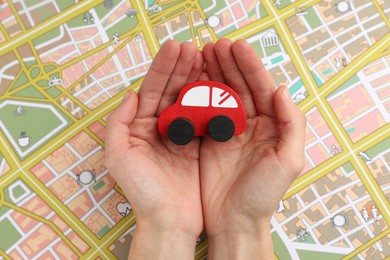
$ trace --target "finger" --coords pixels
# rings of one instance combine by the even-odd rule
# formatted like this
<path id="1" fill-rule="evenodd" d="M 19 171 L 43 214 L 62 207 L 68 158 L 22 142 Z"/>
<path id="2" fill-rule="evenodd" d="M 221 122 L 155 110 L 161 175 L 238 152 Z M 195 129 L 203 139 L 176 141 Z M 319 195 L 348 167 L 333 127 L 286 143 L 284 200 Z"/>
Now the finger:
<path id="1" fill-rule="evenodd" d="M 207 69 L 206 63 L 204 63 L 203 66 L 201 73 L 199 77 L 199 80 L 210 80 L 210 78 L 208 74 Z M 203 55 L 202 56 L 203 58 Z"/>
<path id="2" fill-rule="evenodd" d="M 286 163 L 292 170 L 295 174 L 299 174 L 302 170 L 304 165 L 304 152 L 305 140 L 306 118 L 304 114 L 292 101 L 288 90 L 285 86 L 281 86 L 276 92 L 274 96 L 274 101 L 276 114 L 281 126 L 281 134 L 279 142 L 277 146 L 277 154 L 283 159 L 282 162 Z"/>
<path id="3" fill-rule="evenodd" d="M 186 85 L 187 84 L 199 80 L 200 76 L 203 71 L 204 60 L 201 52 L 199 51 L 197 51 L 194 63 L 191 70 L 190 74 L 188 77 Z"/>
<path id="4" fill-rule="evenodd" d="M 161 48 L 154 59 L 141 85 L 139 93 L 139 105 L 136 117 L 142 118 L 147 117 L 151 117 L 155 115 L 162 95 L 171 75 L 173 72 L 178 58 L 180 53 L 180 45 L 175 41 L 172 40 L 165 43 Z"/>
<path id="5" fill-rule="evenodd" d="M 238 40 L 233 44 L 232 49 L 234 56 L 241 71 L 245 78 L 248 85 L 252 92 L 253 98 L 258 112 L 270 116 L 275 116 L 275 109 L 273 103 L 273 96 L 276 90 L 276 86 L 272 78 L 268 72 L 265 68 L 258 55 L 251 45 L 244 40 Z"/>
<path id="6" fill-rule="evenodd" d="M 204 72 L 202 72 L 199 78 L 200 82 L 202 80 L 210 80 L 208 73 Z"/>
<path id="7" fill-rule="evenodd" d="M 128 140 L 130 133 L 129 125 L 131 124 L 134 119 L 137 112 L 137 108 L 138 102 L 137 94 L 133 91 L 129 90 L 125 96 L 122 102 L 116 109 L 112 111 L 107 120 L 107 125 L 105 137 L 106 151 L 108 158 L 114 158 L 118 155 L 123 154 L 129 149 L 129 143 L 125 141 Z"/>
<path id="8" fill-rule="evenodd" d="M 228 39 L 225 38 L 218 41 L 215 46 L 215 52 L 224 75 L 227 85 L 234 89 L 241 99 L 244 106 L 246 112 L 249 117 L 256 116 L 257 112 L 253 99 L 252 94 L 244 77 L 237 64 L 232 51 L 232 42 Z"/>
<path id="9" fill-rule="evenodd" d="M 207 43 L 204 47 L 202 51 L 202 54 L 206 64 L 208 76 L 210 80 L 216 81 L 220 82 L 225 83 L 225 80 L 222 69 L 220 65 L 217 57 L 215 51 L 215 44 L 213 43 Z"/>
<path id="10" fill-rule="evenodd" d="M 180 45 L 180 54 L 178 58 L 174 69 L 169 79 L 166 87 L 163 93 L 157 110 L 156 115 L 159 115 L 166 107 L 175 102 L 177 96 L 180 91 L 186 84 L 192 69 L 196 56 L 197 52 L 197 48 L 194 44 L 189 42 L 186 42 Z"/>

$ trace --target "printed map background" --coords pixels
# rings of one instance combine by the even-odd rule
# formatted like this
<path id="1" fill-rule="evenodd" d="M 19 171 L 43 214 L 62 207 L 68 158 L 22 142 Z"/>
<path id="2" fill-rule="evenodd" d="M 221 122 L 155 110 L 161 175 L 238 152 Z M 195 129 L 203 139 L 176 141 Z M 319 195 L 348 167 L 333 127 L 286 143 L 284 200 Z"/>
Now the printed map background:
<path id="1" fill-rule="evenodd" d="M 307 116 L 305 169 L 285 195 L 272 220 L 272 232 L 276 259 L 382 259 L 390 257 L 390 40 L 390 0 L 283 0 L 267 1 L 235 0 L 175 1 L 99 0 L 68 1 L 58 0 L 0 0 L 0 259 L 126 259 L 135 223 L 131 208 L 103 164 L 106 117 L 117 105 L 128 87 L 137 90 L 152 60 L 162 43 L 170 39 L 193 42 L 201 49 L 206 43 L 222 37 L 248 40 L 258 52 L 277 84 L 286 84 L 294 100 Z M 207 239 L 202 235 L 196 248 L 196 259 L 207 259 Z"/>

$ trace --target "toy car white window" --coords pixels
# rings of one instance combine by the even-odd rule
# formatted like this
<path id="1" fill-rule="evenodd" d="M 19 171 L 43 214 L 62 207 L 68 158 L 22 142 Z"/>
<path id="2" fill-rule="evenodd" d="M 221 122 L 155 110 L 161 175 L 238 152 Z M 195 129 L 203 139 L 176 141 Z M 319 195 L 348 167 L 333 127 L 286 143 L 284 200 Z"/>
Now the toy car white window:
<path id="1" fill-rule="evenodd" d="M 191 89 L 187 91 L 183 97 L 182 102 L 182 106 L 189 106 L 204 107 L 208 107 L 210 102 L 210 88 L 207 86 L 199 86 Z"/>
<path id="2" fill-rule="evenodd" d="M 237 108 L 238 106 L 237 102 L 232 95 L 228 92 L 222 89 L 215 87 L 212 90 L 212 105 L 213 107 L 224 108 Z"/>

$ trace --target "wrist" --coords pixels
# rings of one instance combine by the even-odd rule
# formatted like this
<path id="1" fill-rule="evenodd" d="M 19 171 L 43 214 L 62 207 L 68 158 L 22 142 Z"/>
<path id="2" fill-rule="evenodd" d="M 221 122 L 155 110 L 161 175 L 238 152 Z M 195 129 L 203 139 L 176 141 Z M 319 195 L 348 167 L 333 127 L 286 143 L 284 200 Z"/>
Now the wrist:
<path id="1" fill-rule="evenodd" d="M 253 226 L 250 229 L 244 226 L 242 230 L 238 228 L 227 229 L 224 231 L 214 235 L 208 236 L 209 244 L 209 258 L 212 259 L 274 259 L 272 240 L 270 230 L 270 223 L 265 222 L 265 223 L 258 226 Z"/>
<path id="2" fill-rule="evenodd" d="M 192 259 L 194 258 L 196 242 L 198 236 L 194 235 L 182 230 L 160 230 L 137 226 L 132 241 L 130 250 L 129 259 Z"/>

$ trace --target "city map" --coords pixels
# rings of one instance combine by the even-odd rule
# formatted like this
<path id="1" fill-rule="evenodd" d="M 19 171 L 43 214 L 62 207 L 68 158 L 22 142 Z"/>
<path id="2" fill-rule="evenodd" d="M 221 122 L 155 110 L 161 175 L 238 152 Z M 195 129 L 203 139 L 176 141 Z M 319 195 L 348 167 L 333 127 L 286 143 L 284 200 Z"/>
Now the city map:
<path id="1" fill-rule="evenodd" d="M 281 200 L 270 223 L 276 259 L 390 259 L 390 0 L 181 0 L 144 1 L 140 0 L 0 0 L 0 259 L 126 259 L 136 224 L 131 206 L 104 165 L 104 137 L 107 115 L 118 105 L 127 89 L 137 90 L 160 46 L 168 40 L 191 41 L 201 49 L 207 43 L 225 37 L 232 40 L 245 39 L 254 47 L 277 84 L 286 84 L 294 101 L 307 116 L 305 168 Z M 203 235 L 197 241 L 195 259 L 207 259 L 207 237 Z"/>

